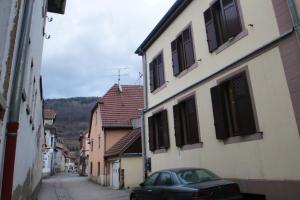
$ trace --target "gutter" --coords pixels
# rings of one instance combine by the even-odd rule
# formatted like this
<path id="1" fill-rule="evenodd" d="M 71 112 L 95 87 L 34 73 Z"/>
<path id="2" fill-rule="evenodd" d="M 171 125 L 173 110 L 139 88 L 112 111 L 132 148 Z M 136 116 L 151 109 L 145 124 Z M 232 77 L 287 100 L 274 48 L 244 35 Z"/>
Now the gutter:
<path id="1" fill-rule="evenodd" d="M 27 58 L 28 55 L 27 52 L 29 44 L 29 36 L 30 32 L 33 8 L 33 0 L 24 0 L 23 2 L 24 12 L 22 17 L 20 33 L 18 45 L 16 48 L 17 49 L 16 60 L 13 72 L 12 88 L 9 106 L 8 120 L 7 125 L 6 136 L 7 138 L 5 146 L 4 171 L 3 178 L 3 182 L 1 194 L 1 200 L 12 200 L 12 193 L 14 172 L 16 151 L 16 146 L 19 127 L 19 120 L 20 110 L 22 99 L 22 88 L 24 80 L 24 76 L 26 68 Z"/>
<path id="2" fill-rule="evenodd" d="M 295 3 L 295 1 L 293 0 L 288 0 L 288 4 L 292 19 L 293 20 L 294 28 L 297 34 L 299 41 L 300 39 L 300 24 L 299 13 L 297 13 L 297 9 Z"/>
<path id="3" fill-rule="evenodd" d="M 253 51 L 251 53 L 247 54 L 239 59 L 225 66 L 220 70 L 205 78 L 180 91 L 173 95 L 169 97 L 157 104 L 145 110 L 144 113 L 145 114 L 154 109 L 160 106 L 176 97 L 181 95 L 195 87 L 202 84 L 207 81 L 208 81 L 221 73 L 231 68 L 235 65 L 246 59 L 248 59 L 250 58 L 257 53 L 265 49 L 270 47 L 276 43 L 282 40 L 291 35 L 295 31 L 293 27 L 292 29 L 281 35 L 270 42 L 269 42 Z"/>

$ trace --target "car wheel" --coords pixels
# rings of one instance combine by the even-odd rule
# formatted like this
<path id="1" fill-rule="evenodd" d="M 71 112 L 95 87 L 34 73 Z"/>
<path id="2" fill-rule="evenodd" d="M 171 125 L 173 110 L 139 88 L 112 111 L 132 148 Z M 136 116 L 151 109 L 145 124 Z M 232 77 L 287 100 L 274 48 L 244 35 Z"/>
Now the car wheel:
<path id="1" fill-rule="evenodd" d="M 138 199 L 135 195 L 131 195 L 130 200 L 138 200 Z"/>

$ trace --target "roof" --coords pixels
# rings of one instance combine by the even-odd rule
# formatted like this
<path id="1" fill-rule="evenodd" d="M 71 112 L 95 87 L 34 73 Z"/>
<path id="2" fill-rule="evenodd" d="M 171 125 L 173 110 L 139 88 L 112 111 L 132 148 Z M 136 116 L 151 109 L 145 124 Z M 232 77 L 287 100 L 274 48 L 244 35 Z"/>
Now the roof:
<path id="1" fill-rule="evenodd" d="M 105 157 L 115 156 L 119 155 L 125 151 L 137 140 L 141 137 L 141 129 L 139 128 L 133 130 L 123 137 L 114 145 L 108 150 L 105 153 Z"/>
<path id="2" fill-rule="evenodd" d="M 50 119 L 51 120 L 56 118 L 56 112 L 54 110 L 48 109 L 44 109 L 43 112 L 44 119 Z"/>
<path id="3" fill-rule="evenodd" d="M 100 106 L 102 125 L 105 128 L 124 128 L 128 127 L 128 128 L 132 127 L 131 120 L 139 117 L 140 115 L 139 109 L 141 109 L 144 107 L 143 90 L 143 86 L 131 85 L 121 85 L 122 91 L 120 91 L 119 86 L 115 83 L 109 90 L 101 99 Z"/>
<path id="4" fill-rule="evenodd" d="M 177 0 L 164 16 L 150 33 L 147 37 L 138 48 L 135 52 L 135 53 L 139 55 L 143 55 L 144 53 L 155 41 L 169 26 L 182 12 L 193 0 Z"/>

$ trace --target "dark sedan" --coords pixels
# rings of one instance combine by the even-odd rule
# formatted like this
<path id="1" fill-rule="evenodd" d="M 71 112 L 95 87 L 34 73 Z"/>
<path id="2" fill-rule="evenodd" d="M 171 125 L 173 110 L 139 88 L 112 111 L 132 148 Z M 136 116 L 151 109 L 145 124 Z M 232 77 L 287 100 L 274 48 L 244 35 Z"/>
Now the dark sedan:
<path id="1" fill-rule="evenodd" d="M 241 200 L 242 196 L 240 193 L 239 187 L 236 183 L 226 180 L 219 178 L 218 176 L 206 169 L 186 168 L 182 168 L 180 169 L 174 169 L 159 171 L 152 174 L 145 182 L 140 184 L 140 187 L 133 189 L 133 190 L 130 196 L 130 200 Z"/>

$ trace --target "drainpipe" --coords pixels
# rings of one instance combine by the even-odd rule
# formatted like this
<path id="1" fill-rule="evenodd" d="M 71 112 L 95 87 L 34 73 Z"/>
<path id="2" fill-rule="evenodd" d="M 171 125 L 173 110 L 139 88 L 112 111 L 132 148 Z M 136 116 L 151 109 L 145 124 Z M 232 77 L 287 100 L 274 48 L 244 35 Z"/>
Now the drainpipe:
<path id="1" fill-rule="evenodd" d="M 300 39 L 300 24 L 299 13 L 297 13 L 297 9 L 295 3 L 295 1 L 293 0 L 288 0 L 288 4 L 292 19 L 293 20 L 294 28 L 297 34 L 298 38 L 299 41 Z"/>
<path id="2" fill-rule="evenodd" d="M 17 135 L 19 127 L 19 117 L 21 102 L 23 80 L 27 61 L 27 51 L 29 43 L 29 37 L 33 6 L 33 0 L 24 0 L 23 4 L 24 8 L 24 12 L 22 17 L 20 33 L 18 45 L 16 48 L 17 50 L 15 66 L 14 65 L 13 72 L 12 89 L 11 94 L 8 113 L 8 119 L 6 133 L 5 156 L 4 161 L 3 182 L 1 194 L 1 200 L 12 200 L 14 170 L 17 140 Z"/>
<path id="3" fill-rule="evenodd" d="M 144 180 L 148 177 L 146 165 L 147 163 L 147 158 L 146 143 L 145 126 L 145 110 L 149 109 L 148 108 L 148 99 L 147 74 L 147 58 L 145 52 L 142 53 L 143 64 L 144 83 L 144 109 L 142 109 L 140 114 L 141 116 L 141 125 L 142 145 L 142 150 L 144 165 L 143 164 L 144 175 L 143 180 Z M 142 52 L 142 50 L 140 51 Z"/>

